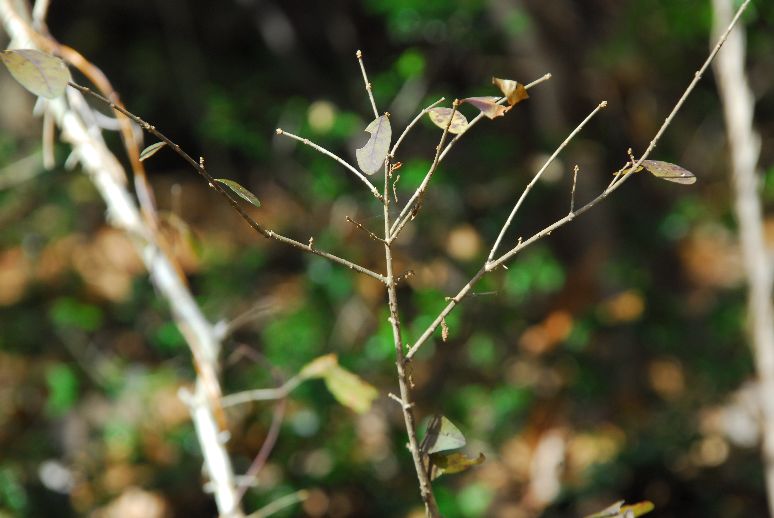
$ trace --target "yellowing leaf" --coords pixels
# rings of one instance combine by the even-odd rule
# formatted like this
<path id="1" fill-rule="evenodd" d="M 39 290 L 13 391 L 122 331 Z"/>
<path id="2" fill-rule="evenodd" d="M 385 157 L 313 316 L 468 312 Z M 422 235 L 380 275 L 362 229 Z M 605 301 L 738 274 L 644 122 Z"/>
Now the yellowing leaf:
<path id="1" fill-rule="evenodd" d="M 428 114 L 431 121 L 437 126 L 442 129 L 446 129 L 447 125 L 449 126 L 448 132 L 456 135 L 461 133 L 468 127 L 468 122 L 465 116 L 461 113 L 450 108 L 440 107 L 429 109 Z M 452 117 L 452 111 L 454 114 L 450 126 L 449 124 L 449 118 Z"/>
<path id="2" fill-rule="evenodd" d="M 454 452 L 450 453 L 438 453 L 430 455 L 431 471 L 430 470 L 431 480 L 434 480 L 445 474 L 452 474 L 462 472 L 474 466 L 482 464 L 485 460 L 485 455 L 481 453 L 475 458 L 471 458 L 460 452 Z"/>
<path id="3" fill-rule="evenodd" d="M 256 207 L 260 207 L 261 203 L 255 195 L 235 181 L 227 179 L 216 179 L 214 180 L 225 185 L 231 189 L 235 193 L 243 199 L 250 203 Z"/>
<path id="4" fill-rule="evenodd" d="M 449 420 L 444 416 L 436 414 L 432 418 L 428 426 L 427 432 L 420 447 L 422 453 L 427 454 L 436 453 L 442 451 L 457 449 L 463 447 L 466 443 L 466 439 L 460 430 Z"/>
<path id="5" fill-rule="evenodd" d="M 481 111 L 484 115 L 490 119 L 503 116 L 510 108 L 500 105 L 496 103 L 497 99 L 496 97 L 487 96 L 485 97 L 471 97 L 463 99 L 459 102 L 463 103 L 467 103 L 472 105 Z"/>
<path id="6" fill-rule="evenodd" d="M 337 364 L 327 370 L 324 376 L 325 383 L 328 389 L 338 402 L 358 413 L 364 413 L 369 410 L 372 403 L 378 396 L 378 392 L 376 388 L 361 379 L 361 378 L 341 367 Z"/>
<path id="7" fill-rule="evenodd" d="M 661 179 L 681 184 L 689 185 L 696 182 L 696 178 L 694 174 L 678 165 L 667 162 L 651 160 L 646 160 L 642 162 L 642 167 L 653 175 Z"/>
<path id="8" fill-rule="evenodd" d="M 304 366 L 299 373 L 299 377 L 305 379 L 320 378 L 324 377 L 331 368 L 338 366 L 337 356 L 334 354 L 326 354 L 328 355 L 321 356 L 315 359 Z"/>
<path id="9" fill-rule="evenodd" d="M 649 501 L 643 501 L 635 504 L 628 505 L 621 507 L 621 513 L 625 515 L 627 512 L 631 512 L 635 518 L 641 516 L 650 512 L 655 509 L 655 505 Z"/>
<path id="10" fill-rule="evenodd" d="M 521 84 L 516 81 L 508 79 L 504 79 L 493 77 L 492 80 L 493 84 L 496 85 L 507 99 L 508 104 L 512 106 L 520 102 L 525 99 L 529 98 L 527 91 L 523 84 Z"/>
<path id="11" fill-rule="evenodd" d="M 151 145 L 142 150 L 140 154 L 139 160 L 144 161 L 152 156 L 158 152 L 162 147 L 166 146 L 166 142 L 158 142 Z"/>
<path id="12" fill-rule="evenodd" d="M 625 500 L 620 500 L 601 511 L 585 517 L 586 518 L 635 518 L 642 516 L 652 511 L 655 507 L 653 503 L 649 501 L 644 501 L 629 505 L 623 505 Z"/>
<path id="13" fill-rule="evenodd" d="M 364 130 L 372 135 L 363 147 L 356 150 L 356 156 L 358 164 L 361 170 L 367 174 L 372 175 L 382 167 L 387 156 L 391 139 L 391 128 L 389 120 L 389 116 L 385 114 L 373 120 Z"/>
<path id="14" fill-rule="evenodd" d="M 15 79 L 25 88 L 36 95 L 51 99 L 61 96 L 64 92 L 71 77 L 69 69 L 61 59 L 34 49 L 15 49 L 0 52 L 0 59 Z"/>

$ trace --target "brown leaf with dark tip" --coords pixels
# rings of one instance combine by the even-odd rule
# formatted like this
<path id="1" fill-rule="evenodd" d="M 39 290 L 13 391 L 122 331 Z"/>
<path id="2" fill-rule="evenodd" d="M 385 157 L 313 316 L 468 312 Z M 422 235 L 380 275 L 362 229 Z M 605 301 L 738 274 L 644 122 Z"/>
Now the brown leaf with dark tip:
<path id="1" fill-rule="evenodd" d="M 492 83 L 498 87 L 506 98 L 509 105 L 512 106 L 530 97 L 524 85 L 514 80 L 492 77 Z"/>
<path id="2" fill-rule="evenodd" d="M 497 97 L 486 96 L 484 97 L 471 97 L 463 99 L 459 102 L 463 103 L 467 103 L 472 105 L 481 111 L 484 115 L 490 119 L 503 116 L 511 108 L 497 104 Z"/>

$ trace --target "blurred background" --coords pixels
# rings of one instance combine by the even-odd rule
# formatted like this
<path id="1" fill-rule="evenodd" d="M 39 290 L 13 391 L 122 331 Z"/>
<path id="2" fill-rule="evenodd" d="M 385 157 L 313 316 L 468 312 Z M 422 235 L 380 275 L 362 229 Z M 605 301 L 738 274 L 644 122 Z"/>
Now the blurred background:
<path id="1" fill-rule="evenodd" d="M 53 1 L 48 18 L 50 33 L 103 68 L 129 109 L 154 124 L 194 156 L 205 155 L 212 176 L 235 179 L 256 193 L 264 205 L 250 212 L 268 227 L 383 271 L 383 248 L 344 220 L 348 215 L 378 233 L 382 207 L 347 171 L 312 149 L 274 134 L 276 126 L 311 139 L 352 161 L 372 115 L 354 54 L 362 48 L 379 110 L 391 112 L 394 135 L 422 108 L 437 99 L 499 94 L 490 83 L 492 75 L 528 83 L 549 72 L 553 75 L 504 118 L 483 121 L 460 142 L 436 174 L 419 218 L 407 227 L 397 249 L 398 269 L 417 273 L 398 292 L 408 342 L 419 335 L 451 296 L 477 271 L 520 191 L 567 134 L 603 99 L 609 104 L 576 138 L 529 196 L 507 238 L 512 244 L 568 213 L 573 166 L 579 165 L 576 207 L 597 195 L 627 159 L 627 148 L 641 154 L 709 51 L 712 11 L 708 0 L 604 0 L 328 1 Z M 621 499 L 653 501 L 661 517 L 765 516 L 767 511 L 751 385 L 755 372 L 746 334 L 745 292 L 733 213 L 723 113 L 712 74 L 708 72 L 650 158 L 676 162 L 697 175 L 697 184 L 684 187 L 639 174 L 602 204 L 518 256 L 508 269 L 495 272 L 448 319 L 449 341 L 426 344 L 413 366 L 418 417 L 444 413 L 464 432 L 469 455 L 485 454 L 484 465 L 434 482 L 445 517 L 583 516 Z M 59 144 L 55 170 L 41 168 L 41 121 L 31 116 L 34 99 L 2 72 L 0 107 L 0 516 L 129 516 L 129 510 L 145 509 L 143 516 L 215 516 L 215 507 L 202 490 L 202 460 L 190 419 L 176 392 L 195 378 L 188 350 L 125 235 L 106 224 L 104 204 L 80 168 L 66 168 L 69 149 Z M 316 356 L 335 351 L 341 363 L 379 388 L 381 395 L 370 412 L 358 416 L 336 402 L 319 381 L 309 381 L 293 392 L 275 449 L 244 502 L 252 510 L 300 488 L 310 490 L 307 501 L 276 516 L 419 516 L 423 514 L 399 408 L 385 396 L 397 388 L 385 297 L 380 285 L 363 276 L 258 236 L 174 154 L 164 149 L 146 164 L 167 231 L 204 312 L 212 321 L 244 318 L 223 349 L 225 392 L 275 386 Z M 755 2 L 748 13 L 748 74 L 756 97 L 769 245 L 774 246 L 774 38 L 774 2 Z M 230 410 L 234 469 L 244 473 L 266 437 L 274 405 L 255 403 Z M 398 197 L 405 202 L 431 163 L 441 131 L 424 119 L 402 147 Z M 108 134 L 114 150 L 123 157 L 117 135 Z"/>

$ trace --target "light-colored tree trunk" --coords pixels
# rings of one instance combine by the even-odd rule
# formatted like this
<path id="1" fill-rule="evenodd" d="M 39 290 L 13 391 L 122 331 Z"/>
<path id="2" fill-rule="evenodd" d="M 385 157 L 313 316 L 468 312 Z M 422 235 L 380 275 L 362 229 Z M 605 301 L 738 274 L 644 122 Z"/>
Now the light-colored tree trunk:
<path id="1" fill-rule="evenodd" d="M 763 211 L 760 193 L 762 185 L 761 176 L 756 170 L 760 148 L 760 138 L 753 127 L 754 99 L 745 74 L 745 27 L 741 25 L 730 35 L 723 50 L 718 54 L 714 69 L 721 96 L 728 136 L 735 209 L 748 288 L 747 309 L 750 339 L 759 380 L 764 467 L 770 514 L 774 517 L 774 304 L 772 288 L 774 281 L 774 269 L 766 247 L 763 222 Z M 714 33 L 719 34 L 728 24 L 733 14 L 732 0 L 713 0 L 714 16 Z"/>

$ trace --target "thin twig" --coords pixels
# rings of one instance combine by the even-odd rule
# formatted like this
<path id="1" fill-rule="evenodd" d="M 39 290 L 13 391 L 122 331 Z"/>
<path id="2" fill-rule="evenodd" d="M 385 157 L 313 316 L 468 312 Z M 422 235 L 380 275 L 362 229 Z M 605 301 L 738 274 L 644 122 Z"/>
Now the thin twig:
<path id="1" fill-rule="evenodd" d="M 304 379 L 298 376 L 294 376 L 279 387 L 266 389 L 255 389 L 243 391 L 228 395 L 221 398 L 221 404 L 224 408 L 257 401 L 269 401 L 282 399 L 287 397 Z"/>
<path id="2" fill-rule="evenodd" d="M 551 156 L 546 161 L 530 182 L 525 188 L 512 210 L 503 226 L 501 228 L 496 240 L 487 257 L 487 262 L 491 261 L 498 249 L 506 232 L 510 226 L 516 214 L 529 193 L 543 174 L 558 155 L 593 117 L 602 109 L 607 106 L 607 101 L 603 101 L 579 124 L 557 148 Z"/>
<path id="3" fill-rule="evenodd" d="M 282 510 L 290 506 L 305 501 L 308 497 L 310 493 L 306 490 L 300 490 L 293 493 L 286 495 L 275 500 L 260 509 L 249 515 L 245 518 L 265 518 Z"/>
<path id="4" fill-rule="evenodd" d="M 483 111 L 472 119 L 462 131 L 454 136 L 446 146 L 446 147 L 438 151 L 441 153 L 436 155 L 437 163 L 441 163 L 455 143 L 477 123 L 484 117 Z M 393 237 L 397 236 L 405 225 L 410 220 L 406 216 L 407 212 L 411 209 L 414 202 L 419 195 L 419 189 L 417 189 L 411 199 L 405 204 L 403 209 L 393 225 L 391 232 Z M 549 73 L 534 81 L 525 86 L 525 89 L 529 89 L 551 78 L 551 74 Z M 508 98 L 504 97 L 495 102 L 498 104 L 504 104 Z M 450 126 L 452 119 L 450 118 L 447 128 Z"/>
<path id="5" fill-rule="evenodd" d="M 470 291 L 473 286 L 488 272 L 502 266 L 522 250 L 546 236 L 556 229 L 571 221 L 577 216 L 582 214 L 596 205 L 617 189 L 632 174 L 624 174 L 621 180 L 609 186 L 598 196 L 575 212 L 565 216 L 524 241 L 520 241 L 516 246 L 496 260 L 484 265 L 461 289 L 409 349 L 406 355 L 406 361 L 411 360 L 421 347 L 440 325 L 442 321 Z M 751 0 L 746 0 L 738 9 L 733 19 L 700 69 L 695 73 L 694 78 L 690 83 L 639 160 L 633 165 L 632 170 L 636 170 L 653 150 L 666 129 L 671 123 L 675 115 L 696 85 L 720 49 L 740 17 L 747 8 Z"/>
<path id="6" fill-rule="evenodd" d="M 358 61 L 365 86 L 375 118 L 378 118 L 379 116 L 375 101 L 373 95 L 372 90 L 372 86 L 368 78 L 363 61 L 363 56 L 362 51 L 358 49 L 356 52 L 356 57 Z"/>
<path id="7" fill-rule="evenodd" d="M 245 211 L 237 200 L 218 182 L 208 173 L 205 167 L 190 156 L 179 146 L 153 126 L 124 108 L 113 103 L 108 99 L 86 87 L 70 82 L 70 86 L 101 101 L 130 118 L 144 129 L 163 141 L 174 151 L 193 167 L 207 182 L 209 186 L 223 196 L 232 207 L 255 231 L 267 238 L 276 240 L 304 251 L 327 259 L 374 278 L 384 283 L 385 276 L 330 253 L 322 251 L 266 228 L 259 224 Z"/>
<path id="8" fill-rule="evenodd" d="M 373 184 L 362 173 L 349 163 L 330 151 L 306 138 L 295 135 L 279 128 L 278 127 L 275 131 L 277 135 L 283 135 L 298 141 L 337 161 L 360 179 L 368 188 L 376 198 L 382 200 L 382 196 Z"/>
<path id="9" fill-rule="evenodd" d="M 579 166 L 576 164 L 573 170 L 573 180 L 571 193 L 570 208 L 569 213 L 572 214 L 574 210 L 577 179 L 579 170 Z"/>
<path id="10" fill-rule="evenodd" d="M 281 426 L 285 411 L 287 400 L 282 398 L 275 408 L 269 430 L 258 453 L 245 474 L 245 479 L 249 482 L 240 484 L 237 489 L 236 496 L 236 503 L 233 509 L 238 509 L 239 504 L 250 485 L 249 481 L 255 478 L 265 464 L 279 436 Z"/>
<path id="11" fill-rule="evenodd" d="M 409 132 L 425 114 L 429 112 L 433 108 L 445 100 L 445 97 L 441 97 L 441 98 L 429 105 L 419 112 L 419 113 L 406 127 L 400 136 L 395 143 L 389 154 L 394 157 L 395 156 L 400 145 Z"/>
<path id="12" fill-rule="evenodd" d="M 421 207 L 423 197 L 429 183 L 436 170 L 440 160 L 440 155 L 447 137 L 449 134 L 449 129 L 457 112 L 460 103 L 459 100 L 455 99 L 452 106 L 452 112 L 441 136 L 439 143 L 436 148 L 434 159 L 426 175 L 409 200 L 404 206 L 399 215 L 396 219 L 390 230 L 390 235 L 388 239 L 392 240 L 397 236 L 408 221 L 414 218 Z"/>
<path id="13" fill-rule="evenodd" d="M 364 232 L 373 239 L 382 243 L 385 241 L 369 230 L 361 224 L 348 216 L 344 218 L 349 222 L 354 225 L 359 229 Z"/>
<path id="14" fill-rule="evenodd" d="M 407 365 L 402 339 L 402 332 L 398 310 L 397 285 L 393 270 L 393 262 L 390 237 L 390 215 L 389 206 L 386 202 L 383 208 L 384 226 L 384 245 L 387 283 L 388 305 L 390 314 L 389 321 L 391 327 L 396 358 L 396 366 L 400 395 L 401 407 L 408 440 L 408 448 L 411 454 L 419 484 L 420 494 L 425 506 L 426 514 L 433 518 L 440 517 L 440 512 L 433 491 L 429 475 L 422 458 L 416 431 L 416 425 L 410 391 L 411 387 L 410 379 L 406 369 Z M 389 199 L 389 178 L 385 173 L 384 184 L 384 193 L 385 199 Z"/>
<path id="15" fill-rule="evenodd" d="M 392 184 L 392 188 L 395 204 L 399 203 L 397 191 L 397 185 L 399 181 L 401 176 L 400 175 L 396 175 L 395 179 Z"/>

